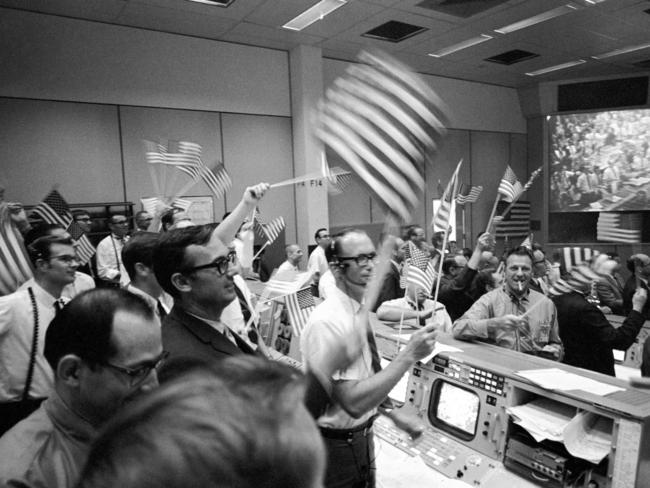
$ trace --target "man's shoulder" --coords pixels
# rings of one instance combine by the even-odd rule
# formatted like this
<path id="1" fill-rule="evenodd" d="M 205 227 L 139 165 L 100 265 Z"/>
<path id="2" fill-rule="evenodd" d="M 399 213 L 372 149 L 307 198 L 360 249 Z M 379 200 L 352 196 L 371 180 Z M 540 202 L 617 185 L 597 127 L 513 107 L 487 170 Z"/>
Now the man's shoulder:
<path id="1" fill-rule="evenodd" d="M 0 308 L 5 309 L 12 308 L 18 304 L 22 304 L 28 297 L 28 293 L 27 288 L 23 288 L 25 289 L 20 289 L 8 295 L 0 297 Z"/>
<path id="2" fill-rule="evenodd" d="M 111 236 L 109 235 L 101 239 L 97 245 L 97 248 L 101 247 L 105 247 L 109 245 L 111 241 Z"/>
<path id="3" fill-rule="evenodd" d="M 4 486 L 8 480 L 23 480 L 28 472 L 45 472 L 49 471 L 48 467 L 52 460 L 50 456 L 42 455 L 46 450 L 46 446 L 50 444 L 54 435 L 55 428 L 44 409 L 40 408 L 24 420 L 20 422 L 0 438 L 0 485 Z"/>

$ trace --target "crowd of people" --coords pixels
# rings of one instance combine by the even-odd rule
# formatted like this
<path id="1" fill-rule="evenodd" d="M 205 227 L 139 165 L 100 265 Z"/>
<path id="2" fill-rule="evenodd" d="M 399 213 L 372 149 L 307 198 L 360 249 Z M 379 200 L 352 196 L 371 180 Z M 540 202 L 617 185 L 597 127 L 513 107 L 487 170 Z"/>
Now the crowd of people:
<path id="1" fill-rule="evenodd" d="M 549 293 L 563 272 L 558 255 L 547 256 L 542 246 L 533 242 L 496 257 L 493 236 L 483 232 L 470 250 L 444 246 L 444 234 L 436 233 L 429 244 L 422 226 L 406 226 L 400 236 L 386 235 L 376 244 L 363 229 L 347 229 L 332 236 L 325 227 L 314 232 L 316 246 L 307 263 L 312 294 L 318 302 L 299 338 L 303 365 L 301 370 L 274 361 L 256 326 L 255 298 L 242 277 L 251 271 L 241 263 L 243 223 L 269 187 L 262 183 L 248 188 L 236 208 L 219 224 L 195 225 L 182 211 L 170 210 L 161 218 L 139 211 L 130 236 L 128 216 L 115 214 L 108 219 L 110 233 L 97 246 L 96 265 L 81 270 L 73 238 L 60 225 L 29 222 L 20 205 L 11 204 L 12 225 L 22 234 L 34 276 L 0 301 L 0 484 L 9 486 L 70 487 L 131 487 L 219 486 L 305 488 L 375 486 L 373 423 L 378 414 L 386 416 L 413 438 L 424 432 L 421 420 L 405 414 L 388 395 L 406 372 L 433 351 L 436 341 L 445 334 L 461 340 L 476 340 L 614 376 L 613 349 L 629 348 L 650 312 L 647 302 L 650 257 L 637 253 L 627 263 L 632 275 L 625 282 L 616 256 L 601 255 L 590 264 L 598 280 L 559 295 Z M 415 329 L 408 342 L 388 365 L 382 367 L 375 337 L 378 322 L 408 324 Z M 281 271 L 292 273 L 302 268 L 303 250 L 289 242 Z M 431 282 L 405 280 L 409 266 L 441 270 L 441 276 Z M 627 316 L 617 329 L 606 320 L 605 311 Z M 73 214 L 79 225 L 88 225 L 91 216 L 83 210 Z M 644 361 L 643 372 L 650 370 L 650 361 Z M 161 219 L 161 230 L 151 231 Z"/>
<path id="2" fill-rule="evenodd" d="M 647 192 L 643 183 L 650 173 L 650 142 L 647 137 L 650 126 L 650 118 L 645 110 L 629 110 L 559 116 L 553 117 L 552 136 L 552 168 L 550 184 L 550 211 L 604 210 L 595 203 L 606 197 L 616 197 L 624 184 L 636 180 L 633 187 L 636 191 L 625 205 L 625 209 L 645 209 L 647 205 Z"/>

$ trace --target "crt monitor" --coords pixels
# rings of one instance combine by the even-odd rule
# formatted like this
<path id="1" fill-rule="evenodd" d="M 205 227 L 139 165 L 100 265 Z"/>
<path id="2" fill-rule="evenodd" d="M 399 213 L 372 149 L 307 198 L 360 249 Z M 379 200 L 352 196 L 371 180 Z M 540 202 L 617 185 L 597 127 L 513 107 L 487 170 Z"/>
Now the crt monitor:
<path id="1" fill-rule="evenodd" d="M 472 390 L 447 381 L 443 379 L 437 379 L 433 384 L 428 412 L 428 417 L 431 424 L 453 436 L 466 441 L 472 440 L 475 436 L 479 417 L 480 400 L 478 395 Z"/>

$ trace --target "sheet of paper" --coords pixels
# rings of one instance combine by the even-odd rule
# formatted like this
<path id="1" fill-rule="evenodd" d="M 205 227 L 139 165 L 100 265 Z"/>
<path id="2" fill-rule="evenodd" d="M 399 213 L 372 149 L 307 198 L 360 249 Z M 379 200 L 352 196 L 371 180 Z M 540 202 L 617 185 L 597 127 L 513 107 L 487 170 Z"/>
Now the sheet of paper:
<path id="1" fill-rule="evenodd" d="M 434 349 L 430 354 L 421 360 L 422 363 L 425 364 L 432 360 L 435 356 L 443 352 L 462 352 L 462 350 L 456 347 L 448 345 L 438 342 L 436 342 Z"/>
<path id="2" fill-rule="evenodd" d="M 598 415 L 590 412 L 581 412 L 564 428 L 564 444 L 568 451 L 571 455 L 588 461 L 597 464 L 608 455 L 611 449 L 612 438 L 613 420 Z"/>
<path id="3" fill-rule="evenodd" d="M 564 391 L 577 390 L 588 392 L 596 395 L 603 396 L 610 394 L 614 392 L 623 390 L 625 389 L 587 378 L 583 376 L 565 371 L 558 368 L 549 368 L 547 369 L 525 370 L 516 372 L 517 375 L 523 377 L 540 386 L 547 389 L 552 390 Z"/>
<path id="4" fill-rule="evenodd" d="M 528 431 L 538 443 L 546 438 L 560 443 L 563 439 L 563 434 L 564 430 L 574 417 L 576 413 L 576 409 L 572 406 L 556 402 L 552 400 L 543 398 L 539 398 L 526 404 L 507 408 L 507 413 L 513 418 L 513 422 L 519 425 Z"/>

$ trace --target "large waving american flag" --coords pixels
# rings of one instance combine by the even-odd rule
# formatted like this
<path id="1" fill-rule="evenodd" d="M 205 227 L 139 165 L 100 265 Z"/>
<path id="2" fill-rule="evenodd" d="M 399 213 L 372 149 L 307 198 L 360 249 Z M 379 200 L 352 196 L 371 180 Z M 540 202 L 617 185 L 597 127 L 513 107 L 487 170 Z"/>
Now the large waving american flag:
<path id="1" fill-rule="evenodd" d="M 404 65 L 384 54 L 371 54 L 363 51 L 359 56 L 360 64 L 349 66 L 344 77 L 337 79 L 332 87 L 327 90 L 325 98 L 319 106 L 319 124 L 315 130 L 315 135 L 348 165 L 385 212 L 404 222 L 408 222 L 424 188 L 424 165 L 436 152 L 441 139 L 446 133 L 445 124 L 447 119 L 442 108 L 443 104 L 429 86 Z"/>

